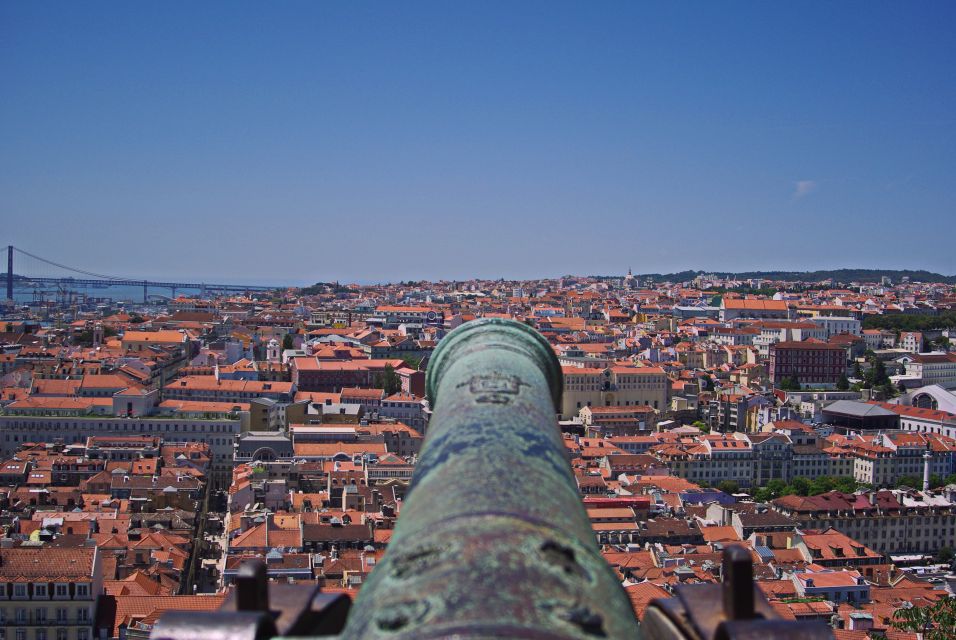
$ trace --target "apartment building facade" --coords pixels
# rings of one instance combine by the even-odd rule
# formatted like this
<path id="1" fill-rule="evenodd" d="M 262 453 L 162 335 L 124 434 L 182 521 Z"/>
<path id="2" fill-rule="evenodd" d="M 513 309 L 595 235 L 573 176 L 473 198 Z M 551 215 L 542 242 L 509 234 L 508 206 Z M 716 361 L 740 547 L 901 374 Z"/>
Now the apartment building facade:
<path id="1" fill-rule="evenodd" d="M 571 366 L 562 367 L 564 379 L 564 391 L 562 399 L 561 420 L 568 420 L 578 415 L 583 407 L 614 407 L 647 406 L 660 411 L 666 410 L 670 383 L 664 369 L 657 367 L 638 367 L 614 366 L 600 369 Z"/>
<path id="2" fill-rule="evenodd" d="M 846 375 L 846 352 L 843 347 L 815 341 L 803 341 L 799 342 L 781 342 L 769 346 L 769 372 L 771 383 L 777 387 L 784 378 L 796 379 L 801 386 L 829 388 L 834 387 L 842 375 Z"/>
<path id="3" fill-rule="evenodd" d="M 93 640 L 97 600 L 103 586 L 101 555 L 95 546 L 63 547 L 50 547 L 42 543 L 28 542 L 15 547 L 12 540 L 6 538 L 0 550 L 0 629 L 6 636 L 4 640 Z"/>

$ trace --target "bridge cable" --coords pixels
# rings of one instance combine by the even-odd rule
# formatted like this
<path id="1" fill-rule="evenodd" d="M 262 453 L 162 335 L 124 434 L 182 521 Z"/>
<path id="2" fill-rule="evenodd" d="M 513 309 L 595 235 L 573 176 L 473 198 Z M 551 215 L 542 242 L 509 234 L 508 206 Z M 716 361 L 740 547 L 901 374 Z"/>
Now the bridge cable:
<path id="1" fill-rule="evenodd" d="M 14 250 L 19 253 L 44 263 L 69 271 L 105 280 L 129 280 L 131 279 L 104 275 L 71 267 L 40 257 L 16 247 L 14 247 Z"/>

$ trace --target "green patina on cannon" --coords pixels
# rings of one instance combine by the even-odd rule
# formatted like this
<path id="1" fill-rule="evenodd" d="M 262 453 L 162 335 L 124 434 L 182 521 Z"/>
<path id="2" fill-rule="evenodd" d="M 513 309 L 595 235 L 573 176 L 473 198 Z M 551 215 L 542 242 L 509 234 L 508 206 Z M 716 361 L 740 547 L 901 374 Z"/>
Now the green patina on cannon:
<path id="1" fill-rule="evenodd" d="M 475 637 L 554 638 L 637 637 L 637 625 L 630 603 L 615 574 L 602 558 L 576 486 L 554 412 L 561 402 L 562 372 L 550 345 L 535 330 L 514 321 L 487 319 L 469 323 L 453 331 L 439 345 L 428 369 L 427 393 L 434 412 L 410 488 L 386 554 L 362 588 L 350 615 L 343 638 L 416 638 Z"/>

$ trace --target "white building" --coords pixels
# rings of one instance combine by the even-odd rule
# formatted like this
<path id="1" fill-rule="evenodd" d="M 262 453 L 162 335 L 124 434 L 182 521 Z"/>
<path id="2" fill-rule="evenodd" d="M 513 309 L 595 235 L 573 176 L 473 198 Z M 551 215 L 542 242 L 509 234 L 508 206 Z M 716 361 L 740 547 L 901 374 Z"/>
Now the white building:
<path id="1" fill-rule="evenodd" d="M 168 417 L 151 416 L 126 418 L 103 415 L 19 415 L 4 413 L 0 415 L 0 453 L 9 457 L 23 444 L 29 442 L 42 442 L 85 443 L 89 436 L 146 435 L 157 435 L 166 440 L 181 442 L 202 442 L 209 445 L 211 458 L 211 477 L 212 481 L 228 483 L 231 478 L 234 436 L 249 428 L 248 414 L 232 418 L 227 415 L 209 419 L 173 414 Z"/>
<path id="2" fill-rule="evenodd" d="M 760 355 L 766 357 L 769 353 L 769 346 L 779 342 L 802 341 L 810 339 L 825 341 L 828 337 L 825 329 L 811 322 L 805 321 L 763 321 L 754 323 L 749 326 L 759 330 L 759 335 L 755 336 L 752 344 L 758 348 Z"/>
<path id="3" fill-rule="evenodd" d="M 944 435 L 956 439 L 956 414 L 939 410 L 894 404 L 884 404 L 883 407 L 900 414 L 900 425 L 902 430 Z"/>
<path id="4" fill-rule="evenodd" d="M 923 337 L 921 332 L 902 332 L 900 335 L 900 346 L 905 350 L 912 353 L 920 353 L 923 349 Z"/>
<path id="5" fill-rule="evenodd" d="M 394 419 L 402 422 L 423 434 L 427 425 L 427 420 L 425 412 L 425 400 L 412 394 L 400 392 L 384 398 L 378 411 L 380 417 Z"/>
<path id="6" fill-rule="evenodd" d="M 862 327 L 861 323 L 858 319 L 850 317 L 833 317 L 826 316 L 811 318 L 810 321 L 820 327 L 826 332 L 825 339 L 829 339 L 831 336 L 841 334 L 849 334 L 857 336 L 862 335 Z"/>
<path id="7" fill-rule="evenodd" d="M 921 386 L 938 385 L 947 389 L 956 387 L 956 354 L 948 353 L 918 353 L 901 359 L 905 366 L 907 377 L 919 379 Z"/>

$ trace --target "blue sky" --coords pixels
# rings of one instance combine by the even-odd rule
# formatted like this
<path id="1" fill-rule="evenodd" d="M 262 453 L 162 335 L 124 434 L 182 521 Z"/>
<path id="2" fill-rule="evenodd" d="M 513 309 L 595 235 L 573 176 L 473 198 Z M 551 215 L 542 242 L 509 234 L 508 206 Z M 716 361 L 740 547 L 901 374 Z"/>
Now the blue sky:
<path id="1" fill-rule="evenodd" d="M 924 268 L 956 274 L 956 37 L 956 4 L 949 2 L 839 2 L 566 3 L 552 2 L 402 3 L 61 3 L 5 2 L 0 8 L 0 241 L 94 271 L 120 274 L 292 281 L 545 276 L 700 269 L 729 270 L 852 267 Z"/>

